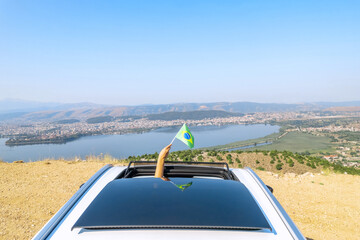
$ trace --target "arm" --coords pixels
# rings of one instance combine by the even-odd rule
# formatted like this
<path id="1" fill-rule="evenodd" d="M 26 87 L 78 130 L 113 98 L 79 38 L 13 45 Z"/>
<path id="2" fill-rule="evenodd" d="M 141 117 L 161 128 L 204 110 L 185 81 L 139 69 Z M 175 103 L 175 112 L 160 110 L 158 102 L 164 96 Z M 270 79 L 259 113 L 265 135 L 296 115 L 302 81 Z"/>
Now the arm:
<path id="1" fill-rule="evenodd" d="M 162 178 L 164 180 L 163 176 L 164 170 L 164 164 L 165 160 L 168 155 L 169 152 L 172 145 L 173 144 L 170 144 L 163 149 L 162 150 L 159 155 L 157 163 L 157 167 L 156 168 L 154 177 L 157 178 Z"/>

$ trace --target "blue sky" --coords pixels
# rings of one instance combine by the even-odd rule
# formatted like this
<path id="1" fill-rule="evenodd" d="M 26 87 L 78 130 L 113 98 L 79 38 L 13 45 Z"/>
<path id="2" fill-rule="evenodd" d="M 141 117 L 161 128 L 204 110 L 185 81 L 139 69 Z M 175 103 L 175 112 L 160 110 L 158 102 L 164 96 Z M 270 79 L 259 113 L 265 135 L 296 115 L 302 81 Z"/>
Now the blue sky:
<path id="1" fill-rule="evenodd" d="M 359 100 L 360 78 L 360 1 L 272 1 L 240 0 L 232 1 L 156 0 L 100 1 L 23 1 L 0 0 L 0 98 L 15 98 L 40 101 L 65 102 L 89 102 L 126 105 L 186 102 L 243 101 L 293 103 L 298 102 Z"/>

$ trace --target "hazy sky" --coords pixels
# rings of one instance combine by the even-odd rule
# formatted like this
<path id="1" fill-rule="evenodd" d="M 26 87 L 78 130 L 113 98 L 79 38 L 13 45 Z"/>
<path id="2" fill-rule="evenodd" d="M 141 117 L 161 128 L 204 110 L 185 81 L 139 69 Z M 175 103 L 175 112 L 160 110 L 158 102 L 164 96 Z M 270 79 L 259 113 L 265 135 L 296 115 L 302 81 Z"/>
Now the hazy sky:
<path id="1" fill-rule="evenodd" d="M 16 98 L 41 101 L 70 102 L 89 101 L 99 103 L 128 105 L 154 103 L 234 101 L 279 102 L 344 101 L 360 99 L 360 1 L 328 0 L 291 1 L 221 0 L 217 1 L 183 0 L 73 1 L 26 1 L 0 0 L 0 98 Z"/>

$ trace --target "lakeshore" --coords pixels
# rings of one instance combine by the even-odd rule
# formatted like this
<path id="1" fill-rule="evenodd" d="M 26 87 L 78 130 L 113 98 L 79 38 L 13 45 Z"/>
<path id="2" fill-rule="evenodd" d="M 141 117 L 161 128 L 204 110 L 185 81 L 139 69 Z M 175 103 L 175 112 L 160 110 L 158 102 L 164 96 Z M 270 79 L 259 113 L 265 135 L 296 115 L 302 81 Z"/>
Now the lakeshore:
<path id="1" fill-rule="evenodd" d="M 56 159 L 63 158 L 67 159 L 76 157 L 80 159 L 86 159 L 89 155 L 97 156 L 103 154 L 109 154 L 120 159 L 145 154 L 151 154 L 159 151 L 165 146 L 169 144 L 179 129 L 178 127 L 170 127 L 166 128 L 161 128 L 151 131 L 137 134 L 133 133 L 120 135 L 108 135 L 86 136 L 64 144 L 45 144 L 17 146 L 10 147 L 5 145 L 6 139 L 0 139 L 0 157 L 3 161 L 10 162 L 19 160 L 28 161 L 34 161 L 51 158 Z M 259 138 L 270 134 L 275 133 L 279 130 L 279 126 L 263 125 L 265 124 L 245 125 L 206 126 L 196 126 L 190 128 L 195 137 L 195 148 L 202 148 L 242 140 Z M 176 141 L 172 147 L 172 151 L 184 150 L 187 149 L 186 145 Z"/>

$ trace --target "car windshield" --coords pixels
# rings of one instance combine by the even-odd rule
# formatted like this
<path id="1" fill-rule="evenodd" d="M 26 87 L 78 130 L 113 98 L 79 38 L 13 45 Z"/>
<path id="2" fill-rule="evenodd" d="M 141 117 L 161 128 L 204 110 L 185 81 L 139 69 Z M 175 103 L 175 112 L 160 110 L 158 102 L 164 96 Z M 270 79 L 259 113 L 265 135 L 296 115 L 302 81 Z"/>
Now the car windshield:
<path id="1" fill-rule="evenodd" d="M 157 178 L 132 178 L 130 179 L 118 179 L 111 182 L 106 186 L 89 206 L 75 224 L 72 228 L 88 228 L 92 229 L 111 228 L 200 228 L 223 229 L 247 229 L 251 230 L 264 229 L 270 229 L 269 224 L 250 193 L 242 183 L 237 181 L 227 180 L 192 178 L 170 178 L 168 182 Z"/>

